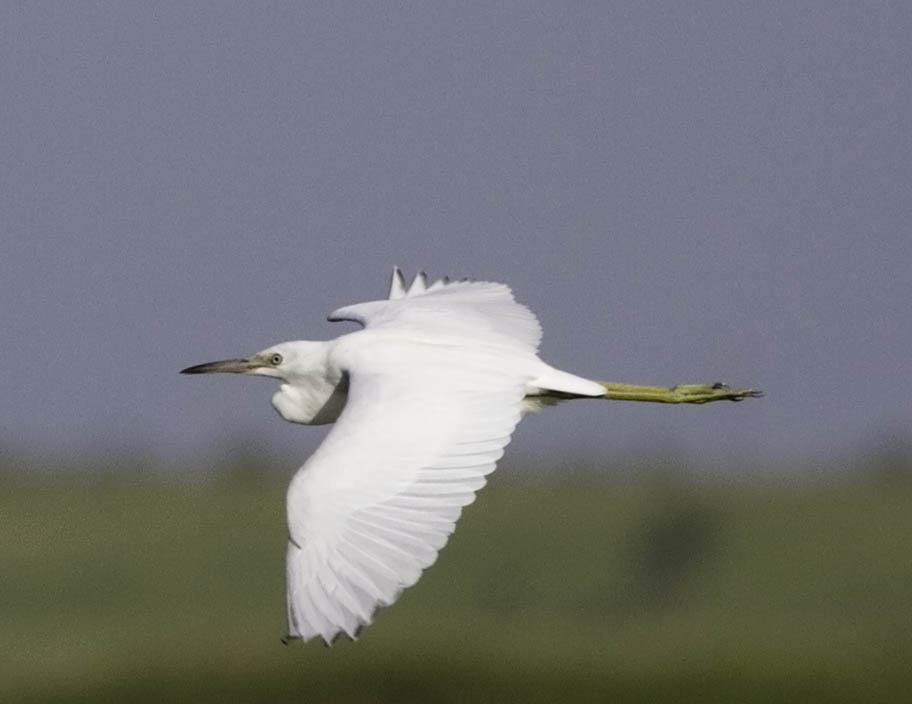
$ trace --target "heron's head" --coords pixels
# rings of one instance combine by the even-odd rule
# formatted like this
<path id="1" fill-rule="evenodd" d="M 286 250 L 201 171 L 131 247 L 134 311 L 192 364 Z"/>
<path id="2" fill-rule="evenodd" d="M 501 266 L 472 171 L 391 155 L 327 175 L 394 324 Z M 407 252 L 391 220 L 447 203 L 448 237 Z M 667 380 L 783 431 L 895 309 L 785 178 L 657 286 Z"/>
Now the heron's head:
<path id="1" fill-rule="evenodd" d="M 291 381 L 296 377 L 308 375 L 320 368 L 325 352 L 325 342 L 293 341 L 276 344 L 248 357 L 222 360 L 193 366 L 181 370 L 181 374 L 230 373 L 252 374 Z"/>

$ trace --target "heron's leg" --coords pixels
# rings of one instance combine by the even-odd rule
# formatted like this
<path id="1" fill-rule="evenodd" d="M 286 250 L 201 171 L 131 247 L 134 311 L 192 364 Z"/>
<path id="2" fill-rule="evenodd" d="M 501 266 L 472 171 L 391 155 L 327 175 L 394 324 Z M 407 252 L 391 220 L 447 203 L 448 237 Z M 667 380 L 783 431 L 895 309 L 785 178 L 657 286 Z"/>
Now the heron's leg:
<path id="1" fill-rule="evenodd" d="M 647 386 L 606 382 L 599 382 L 605 387 L 606 391 L 604 398 L 615 400 L 624 400 L 666 403 L 692 403 L 699 404 L 721 400 L 741 401 L 746 398 L 761 397 L 763 392 L 751 389 L 732 389 L 722 383 L 708 384 L 684 384 L 670 387 Z"/>

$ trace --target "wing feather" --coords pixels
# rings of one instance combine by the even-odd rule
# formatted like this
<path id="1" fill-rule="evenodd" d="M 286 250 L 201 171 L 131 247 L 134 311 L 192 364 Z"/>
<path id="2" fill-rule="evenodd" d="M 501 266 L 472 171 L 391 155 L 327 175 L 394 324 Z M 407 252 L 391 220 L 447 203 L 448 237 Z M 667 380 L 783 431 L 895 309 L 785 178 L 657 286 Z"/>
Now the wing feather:
<path id="1" fill-rule="evenodd" d="M 394 267 L 391 277 L 389 293 L 388 298 L 392 300 L 404 297 L 407 293 L 405 281 L 399 267 Z"/>
<path id="2" fill-rule="evenodd" d="M 353 321 L 370 328 L 408 327 L 425 335 L 433 335 L 441 341 L 447 338 L 470 339 L 476 344 L 497 344 L 523 348 L 533 352 L 537 349 L 541 339 L 541 328 L 534 314 L 526 307 L 516 302 L 510 288 L 504 284 L 480 281 L 458 281 L 440 280 L 429 286 L 423 272 L 416 276 L 411 286 L 406 291 L 399 269 L 394 269 L 389 300 L 373 301 L 346 306 L 335 311 L 327 318 L 331 321 Z"/>
<path id="3" fill-rule="evenodd" d="M 472 502 L 500 457 L 520 416 L 520 407 L 530 375 L 509 356 L 466 345 L 442 350 L 426 343 L 398 343 L 392 351 L 382 344 L 343 358 L 350 382 L 347 406 L 324 442 L 293 478 L 288 494 L 289 543 L 287 560 L 289 636 L 296 638 L 322 637 L 328 644 L 342 632 L 353 638 L 361 627 L 370 622 L 377 607 L 392 603 L 403 589 L 415 583 L 445 545 L 464 506 Z"/>

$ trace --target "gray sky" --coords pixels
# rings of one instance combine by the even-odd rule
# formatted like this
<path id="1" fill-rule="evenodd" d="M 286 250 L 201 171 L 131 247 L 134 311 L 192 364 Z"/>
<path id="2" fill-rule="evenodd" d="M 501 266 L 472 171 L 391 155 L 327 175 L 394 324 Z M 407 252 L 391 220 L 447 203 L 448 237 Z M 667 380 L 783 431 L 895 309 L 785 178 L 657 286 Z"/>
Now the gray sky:
<path id="1" fill-rule="evenodd" d="M 539 316 L 545 329 L 543 356 L 557 366 L 598 378 L 644 383 L 724 380 L 761 386 L 765 400 L 698 407 L 577 403 L 526 421 L 515 438 L 514 452 L 545 457 L 562 450 L 600 458 L 677 447 L 718 462 L 839 456 L 879 432 L 907 437 L 912 421 L 912 284 L 911 4 L 907 3 L 476 3 L 32 3 L 3 3 L 0 16 L 0 446 L 63 454 L 132 443 L 172 459 L 252 438 L 303 459 L 324 432 L 281 423 L 268 404 L 273 385 L 261 379 L 178 377 L 185 365 L 251 352 L 278 340 L 329 337 L 348 329 L 324 322 L 330 309 L 383 295 L 391 266 L 506 281 Z"/>

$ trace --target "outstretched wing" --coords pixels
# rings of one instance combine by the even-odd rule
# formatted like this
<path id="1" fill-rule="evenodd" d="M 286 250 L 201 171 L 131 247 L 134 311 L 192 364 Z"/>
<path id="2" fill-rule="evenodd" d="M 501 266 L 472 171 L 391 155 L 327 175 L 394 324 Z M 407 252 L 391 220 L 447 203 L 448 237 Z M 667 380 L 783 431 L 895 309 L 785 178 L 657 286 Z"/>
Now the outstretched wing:
<path id="1" fill-rule="evenodd" d="M 463 507 L 471 502 L 502 454 L 520 417 L 520 406 L 529 377 L 510 356 L 470 345 L 441 345 L 383 336 L 347 354 L 343 364 L 350 380 L 348 400 L 343 413 L 321 446 L 294 477 L 288 491 L 287 605 L 290 637 L 308 639 L 320 635 L 327 643 L 343 632 L 353 638 L 361 626 L 369 623 L 377 607 L 393 603 L 403 589 L 415 583 L 446 542 Z"/>
<path id="2" fill-rule="evenodd" d="M 541 328 L 534 314 L 526 307 L 516 302 L 509 287 L 500 283 L 477 281 L 452 281 L 442 279 L 429 285 L 423 272 L 417 276 L 407 290 L 400 271 L 396 268 L 393 273 L 389 299 L 356 304 L 341 308 L 330 314 L 329 321 L 353 321 L 370 328 L 393 327 L 412 330 L 423 335 L 434 335 L 440 340 L 446 339 L 471 340 L 475 345 L 496 344 L 519 348 L 534 352 L 541 341 Z"/>

